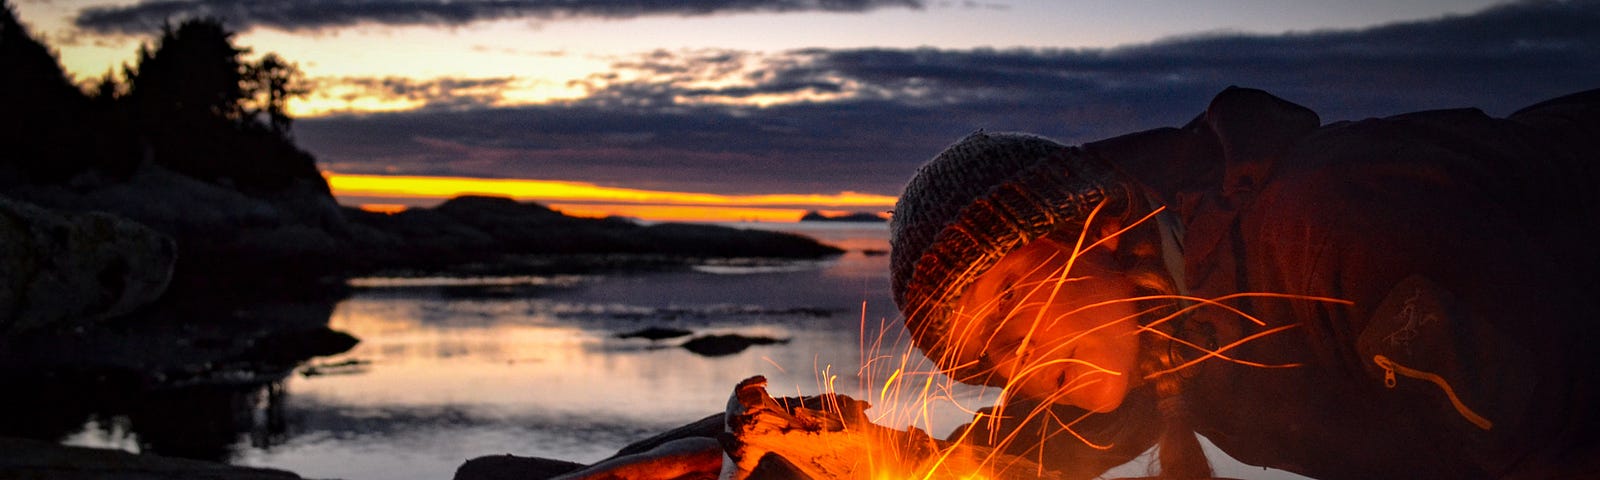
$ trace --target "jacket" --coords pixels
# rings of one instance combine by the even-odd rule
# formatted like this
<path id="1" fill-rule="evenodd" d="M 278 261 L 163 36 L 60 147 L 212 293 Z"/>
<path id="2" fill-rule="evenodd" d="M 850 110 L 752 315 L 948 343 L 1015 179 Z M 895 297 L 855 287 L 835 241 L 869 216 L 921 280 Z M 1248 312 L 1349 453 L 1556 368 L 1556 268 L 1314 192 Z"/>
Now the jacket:
<path id="1" fill-rule="evenodd" d="M 1201 348 L 1173 347 L 1174 364 L 1193 364 L 1179 372 L 1187 414 L 1195 430 L 1244 463 L 1278 468 L 1322 479 L 1433 478 L 1540 478 L 1600 475 L 1596 400 L 1600 261 L 1593 234 L 1600 230 L 1600 147 L 1600 90 L 1562 97 L 1497 120 L 1473 109 L 1435 111 L 1324 125 L 1312 111 L 1256 90 L 1231 88 L 1216 96 L 1204 115 L 1184 128 L 1157 130 L 1090 144 L 1083 148 L 1121 166 L 1175 212 L 1181 225 L 1182 287 L 1194 297 L 1218 299 L 1255 319 L 1226 308 L 1202 306 L 1182 322 L 1182 337 Z"/>

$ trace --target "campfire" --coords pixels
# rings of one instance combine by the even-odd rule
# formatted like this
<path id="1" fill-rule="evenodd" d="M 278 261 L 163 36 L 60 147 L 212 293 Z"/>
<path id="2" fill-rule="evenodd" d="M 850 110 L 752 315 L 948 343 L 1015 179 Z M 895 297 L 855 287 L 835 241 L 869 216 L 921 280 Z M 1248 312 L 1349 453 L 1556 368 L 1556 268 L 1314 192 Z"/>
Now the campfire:
<path id="1" fill-rule="evenodd" d="M 788 478 L 877 480 L 898 479 L 975 479 L 1058 478 L 1030 460 L 968 443 L 937 440 L 914 426 L 902 431 L 874 423 L 865 412 L 870 404 L 835 392 L 806 398 L 775 399 L 766 392 L 766 378 L 757 375 L 738 384 L 730 398 L 726 416 L 727 434 L 721 439 L 726 455 L 723 478 Z"/>

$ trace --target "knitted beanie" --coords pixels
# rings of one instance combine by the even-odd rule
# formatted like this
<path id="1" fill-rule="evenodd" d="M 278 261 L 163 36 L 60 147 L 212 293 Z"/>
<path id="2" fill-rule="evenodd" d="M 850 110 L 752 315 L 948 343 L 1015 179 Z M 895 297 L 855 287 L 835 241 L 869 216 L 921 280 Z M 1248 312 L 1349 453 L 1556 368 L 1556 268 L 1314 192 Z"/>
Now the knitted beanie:
<path id="1" fill-rule="evenodd" d="M 896 204 L 890 224 L 892 291 L 914 343 L 931 359 L 945 367 L 955 380 L 982 379 L 989 368 L 973 358 L 954 358 L 949 302 L 1009 251 L 1061 228 L 1081 228 L 1089 213 L 1102 201 L 1114 202 L 1103 213 L 1116 212 L 1125 206 L 1132 187 L 1108 165 L 1075 148 L 1027 134 L 978 132 L 954 144 L 918 169 Z"/>

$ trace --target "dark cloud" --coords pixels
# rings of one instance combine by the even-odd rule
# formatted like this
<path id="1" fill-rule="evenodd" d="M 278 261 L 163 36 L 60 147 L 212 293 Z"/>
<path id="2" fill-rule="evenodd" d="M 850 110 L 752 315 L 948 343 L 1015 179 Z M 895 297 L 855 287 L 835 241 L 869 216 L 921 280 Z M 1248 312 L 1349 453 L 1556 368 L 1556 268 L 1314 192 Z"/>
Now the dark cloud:
<path id="1" fill-rule="evenodd" d="M 431 110 L 394 114 L 307 119 L 297 124 L 302 141 L 333 170 L 354 173 L 402 172 L 424 174 L 567 179 L 621 186 L 734 193 L 859 191 L 893 195 L 916 167 L 947 144 L 974 130 L 1024 130 L 1078 143 L 1155 127 L 1181 125 L 1204 109 L 1211 96 L 1231 84 L 1261 88 L 1320 112 L 1325 122 L 1440 108 L 1478 107 L 1496 116 L 1559 95 L 1600 86 L 1600 0 L 1511 4 L 1470 15 L 1357 30 L 1264 35 L 1214 34 L 1111 49 L 1079 50 L 804 50 L 773 56 L 731 51 L 655 52 L 616 65 L 616 72 L 585 80 L 593 95 L 567 104 L 518 108 Z M 741 98 L 805 93 L 824 100 L 757 107 L 739 105 Z"/>
<path id="2" fill-rule="evenodd" d="M 777 13 L 810 11 L 853 12 L 895 7 L 922 8 L 921 0 L 591 0 L 577 1 L 555 0 L 144 0 L 134 4 L 85 8 L 73 21 L 78 27 L 98 33 L 142 34 L 157 30 L 165 21 L 194 17 L 213 17 L 226 19 L 234 29 L 263 26 L 287 30 L 316 30 L 366 24 L 401 26 L 414 25 L 458 26 L 480 21 L 516 18 L 551 20 L 579 18 L 621 19 L 649 16 L 698 16 L 715 14 L 760 12 Z"/>

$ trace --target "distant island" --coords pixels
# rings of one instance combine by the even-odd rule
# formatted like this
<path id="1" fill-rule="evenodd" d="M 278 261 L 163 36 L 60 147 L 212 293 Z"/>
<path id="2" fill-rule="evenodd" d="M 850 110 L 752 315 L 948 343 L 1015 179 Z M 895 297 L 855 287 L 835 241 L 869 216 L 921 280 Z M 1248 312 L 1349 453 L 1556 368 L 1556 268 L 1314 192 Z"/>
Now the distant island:
<path id="1" fill-rule="evenodd" d="M 875 213 L 867 212 L 856 212 L 839 215 L 827 215 L 817 211 L 807 211 L 799 220 L 803 222 L 812 221 L 843 222 L 884 222 L 887 220 Z"/>

